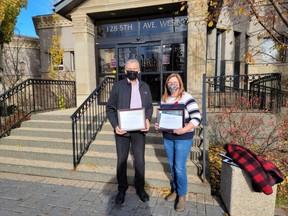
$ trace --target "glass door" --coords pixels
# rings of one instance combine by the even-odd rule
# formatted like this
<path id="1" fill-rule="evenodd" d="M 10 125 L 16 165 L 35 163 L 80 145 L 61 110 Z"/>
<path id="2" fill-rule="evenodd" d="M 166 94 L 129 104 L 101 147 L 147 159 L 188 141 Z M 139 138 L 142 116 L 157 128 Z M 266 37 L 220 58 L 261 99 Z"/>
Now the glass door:
<path id="1" fill-rule="evenodd" d="M 160 102 L 162 93 L 161 90 L 162 82 L 161 84 L 162 60 L 162 50 L 160 42 L 159 43 L 155 43 L 145 44 L 139 45 L 140 58 L 139 60 L 141 67 L 141 79 L 147 83 L 150 87 L 152 98 L 153 103 L 157 103 L 156 104 Z"/>
<path id="2" fill-rule="evenodd" d="M 160 103 L 166 78 L 173 72 L 181 74 L 186 90 L 186 43 L 176 43 L 162 42 L 151 42 L 135 44 L 120 44 L 97 47 L 98 58 L 97 63 L 97 82 L 99 83 L 104 77 L 111 76 L 116 78 L 116 80 L 121 80 L 126 77 L 124 72 L 125 68 L 125 63 L 130 59 L 134 58 L 139 61 L 141 73 L 139 78 L 147 83 L 150 87 L 153 102 L 156 106 Z"/>
<path id="3" fill-rule="evenodd" d="M 121 79 L 125 78 L 125 63 L 130 59 L 135 59 L 139 60 L 139 49 L 137 45 L 127 44 L 123 44 L 125 45 L 118 45 L 117 50 L 117 60 L 118 58 L 117 65 L 117 80 L 121 80 Z"/>
<path id="4" fill-rule="evenodd" d="M 161 95 L 161 70 L 162 72 L 161 63 L 161 59 L 162 53 L 161 46 L 160 42 L 158 43 L 154 43 L 132 44 L 124 44 L 118 45 L 117 52 L 118 65 L 117 76 L 118 80 L 123 79 L 125 76 L 124 72 L 125 68 L 125 64 L 128 59 L 134 58 L 138 60 L 140 64 L 140 69 L 141 73 L 139 78 L 147 83 L 150 87 L 153 103 L 159 103 Z"/>

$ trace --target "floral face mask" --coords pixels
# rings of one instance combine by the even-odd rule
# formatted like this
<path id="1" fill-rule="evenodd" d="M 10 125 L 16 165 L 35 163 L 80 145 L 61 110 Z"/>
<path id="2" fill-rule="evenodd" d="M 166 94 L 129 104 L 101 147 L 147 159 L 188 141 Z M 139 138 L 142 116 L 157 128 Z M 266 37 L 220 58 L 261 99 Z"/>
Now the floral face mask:
<path id="1" fill-rule="evenodd" d="M 171 93 L 172 93 L 176 92 L 179 88 L 179 84 L 177 83 L 171 83 L 169 82 L 167 86 L 167 87 L 170 92 Z"/>

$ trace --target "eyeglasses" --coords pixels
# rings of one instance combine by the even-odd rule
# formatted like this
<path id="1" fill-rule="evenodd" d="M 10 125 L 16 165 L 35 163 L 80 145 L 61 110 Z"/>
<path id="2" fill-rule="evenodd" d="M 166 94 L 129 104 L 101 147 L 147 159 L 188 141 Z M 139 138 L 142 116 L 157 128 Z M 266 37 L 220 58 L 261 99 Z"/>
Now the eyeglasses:
<path id="1" fill-rule="evenodd" d="M 168 85 L 178 85 L 180 83 L 176 82 L 168 82 Z"/>

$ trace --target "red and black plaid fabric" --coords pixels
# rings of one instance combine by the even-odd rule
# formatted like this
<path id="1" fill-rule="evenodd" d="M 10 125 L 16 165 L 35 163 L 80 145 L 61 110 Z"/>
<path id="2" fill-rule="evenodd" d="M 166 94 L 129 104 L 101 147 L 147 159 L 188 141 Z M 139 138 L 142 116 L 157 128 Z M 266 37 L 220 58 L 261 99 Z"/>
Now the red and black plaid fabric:
<path id="1" fill-rule="evenodd" d="M 227 152 L 227 156 L 231 157 L 235 163 L 239 165 L 243 169 L 246 171 L 251 178 L 254 186 L 254 190 L 260 192 L 264 192 L 267 196 L 273 192 L 272 186 L 275 184 L 280 183 L 284 180 L 284 176 L 278 168 L 272 163 L 263 159 L 262 157 L 258 156 L 250 150 L 238 145 L 234 144 L 226 144 L 224 147 Z"/>

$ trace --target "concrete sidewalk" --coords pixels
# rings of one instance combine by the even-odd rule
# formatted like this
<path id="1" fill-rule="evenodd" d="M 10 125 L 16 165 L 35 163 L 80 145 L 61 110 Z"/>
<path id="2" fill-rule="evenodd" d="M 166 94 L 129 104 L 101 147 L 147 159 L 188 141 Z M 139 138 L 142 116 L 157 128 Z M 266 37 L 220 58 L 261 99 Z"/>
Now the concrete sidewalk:
<path id="1" fill-rule="evenodd" d="M 141 202 L 138 198 L 133 187 L 129 187 L 124 204 L 120 206 L 114 203 L 115 196 L 117 193 L 117 185 L 94 182 L 64 179 L 8 173 L 0 172 L 0 216 L 10 216 L 19 215 L 36 216 L 47 215 L 56 216 L 60 215 L 91 216 L 102 216 L 106 215 L 113 216 L 161 216 L 187 215 L 200 216 L 219 216 L 226 215 L 220 199 L 210 196 L 199 194 L 194 194 L 190 193 L 188 196 L 187 207 L 184 212 L 179 213 L 174 210 L 174 204 L 164 200 L 166 190 L 151 188 L 146 189 L 150 197 L 150 201 L 146 203 Z M 285 216 L 285 213 L 277 209 L 275 215 Z"/>

